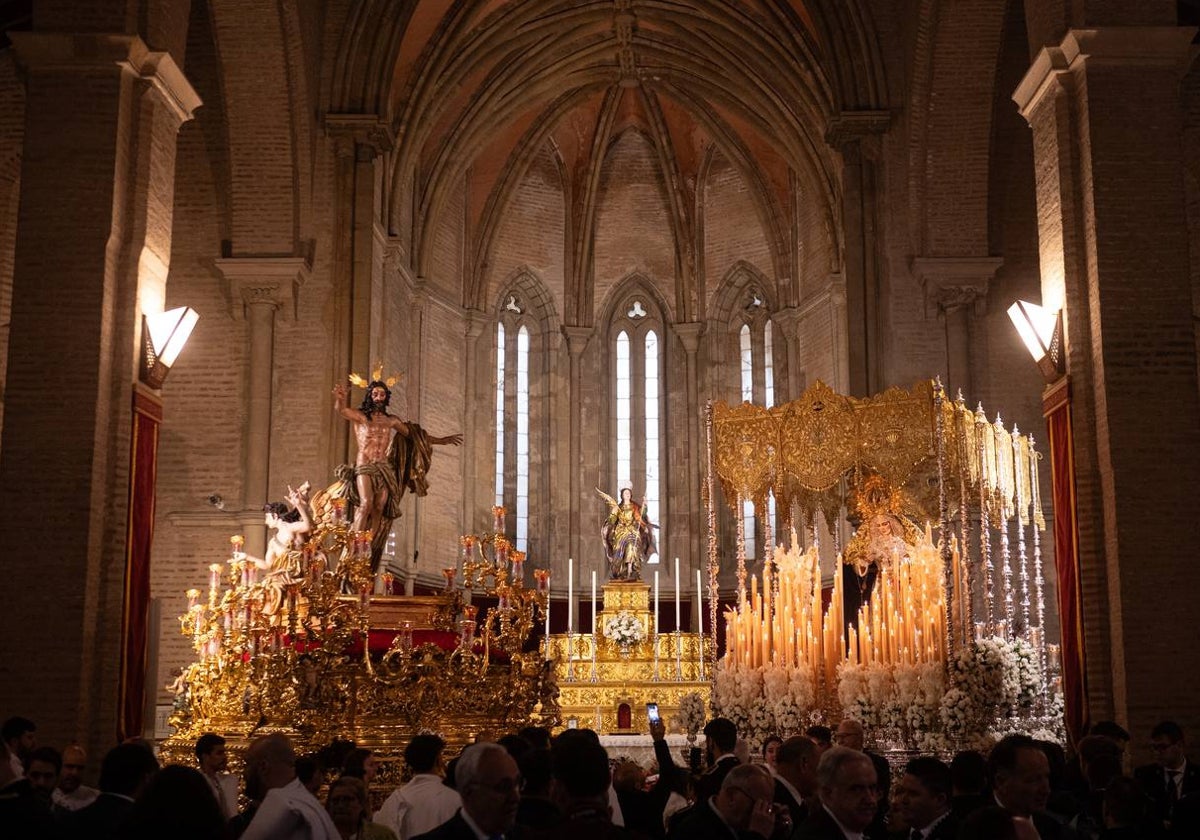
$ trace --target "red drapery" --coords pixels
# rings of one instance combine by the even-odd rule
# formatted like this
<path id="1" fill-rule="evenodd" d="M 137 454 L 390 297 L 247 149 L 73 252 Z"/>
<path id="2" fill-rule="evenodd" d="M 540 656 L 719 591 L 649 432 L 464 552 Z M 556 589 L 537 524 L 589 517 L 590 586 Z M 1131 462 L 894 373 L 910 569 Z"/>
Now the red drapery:
<path id="1" fill-rule="evenodd" d="M 1055 561 L 1057 572 L 1057 596 L 1061 629 L 1061 658 L 1066 730 L 1069 744 L 1077 743 L 1087 723 L 1085 655 L 1082 630 L 1075 472 L 1069 379 L 1065 376 L 1043 394 L 1043 412 L 1047 422 L 1051 463 Z"/>
<path id="2" fill-rule="evenodd" d="M 118 690 L 118 740 L 139 736 L 143 733 L 150 594 L 150 564 L 155 512 L 156 464 L 159 429 L 162 421 L 162 402 L 155 394 L 136 384 L 133 390 L 133 418 L 131 434 L 129 488 L 127 522 L 125 582 L 122 621 L 120 676 Z"/>

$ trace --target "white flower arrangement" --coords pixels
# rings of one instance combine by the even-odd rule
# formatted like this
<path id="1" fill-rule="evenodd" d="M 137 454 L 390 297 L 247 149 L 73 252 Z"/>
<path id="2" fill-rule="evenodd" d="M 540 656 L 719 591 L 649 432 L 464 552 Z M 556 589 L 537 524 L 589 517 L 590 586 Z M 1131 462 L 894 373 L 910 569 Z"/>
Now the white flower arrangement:
<path id="1" fill-rule="evenodd" d="M 622 647 L 629 647 L 639 644 L 645 637 L 645 632 L 639 620 L 631 612 L 623 611 L 608 619 L 605 624 L 603 634 L 605 638 Z"/>
<path id="2" fill-rule="evenodd" d="M 689 692 L 680 698 L 679 710 L 676 720 L 678 727 L 686 733 L 694 736 L 704 726 L 706 718 L 704 700 L 698 692 Z"/>

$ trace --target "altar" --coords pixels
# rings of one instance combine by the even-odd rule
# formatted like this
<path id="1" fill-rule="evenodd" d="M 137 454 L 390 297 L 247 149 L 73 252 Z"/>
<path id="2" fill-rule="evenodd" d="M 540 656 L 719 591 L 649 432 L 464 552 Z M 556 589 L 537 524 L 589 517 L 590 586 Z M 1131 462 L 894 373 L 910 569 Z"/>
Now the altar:
<path id="1" fill-rule="evenodd" d="M 651 607 L 651 585 L 645 582 L 613 580 L 603 585 L 603 609 L 597 612 L 590 633 L 572 632 L 548 636 L 546 658 L 553 661 L 554 676 L 559 690 L 560 728 L 589 728 L 604 736 L 615 736 L 614 747 L 634 743 L 623 739 L 637 735 L 648 735 L 647 703 L 658 703 L 660 715 L 670 730 L 684 696 L 696 692 L 707 702 L 712 680 L 706 662 L 712 654 L 712 639 L 699 633 L 681 632 L 659 633 L 655 612 Z"/>

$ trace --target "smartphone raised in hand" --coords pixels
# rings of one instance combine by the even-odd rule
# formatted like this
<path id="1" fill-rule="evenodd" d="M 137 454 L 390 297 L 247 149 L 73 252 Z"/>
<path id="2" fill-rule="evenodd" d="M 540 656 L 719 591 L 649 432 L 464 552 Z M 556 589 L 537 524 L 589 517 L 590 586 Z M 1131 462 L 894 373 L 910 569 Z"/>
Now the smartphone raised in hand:
<path id="1" fill-rule="evenodd" d="M 656 724 L 660 722 L 660 717 L 658 705 L 657 703 L 646 703 L 648 719 L 651 724 Z"/>

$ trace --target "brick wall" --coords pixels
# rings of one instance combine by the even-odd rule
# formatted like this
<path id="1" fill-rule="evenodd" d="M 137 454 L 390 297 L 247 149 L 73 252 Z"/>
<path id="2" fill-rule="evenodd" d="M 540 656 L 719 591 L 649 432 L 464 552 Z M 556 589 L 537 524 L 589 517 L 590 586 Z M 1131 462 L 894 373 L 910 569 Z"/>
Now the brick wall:
<path id="1" fill-rule="evenodd" d="M 676 267 L 671 225 L 663 177 L 651 142 L 639 131 L 629 130 L 622 134 L 610 147 L 604 162 L 599 187 L 593 257 L 595 314 L 601 313 L 610 290 L 631 273 L 638 272 L 651 279 L 664 299 L 671 303 L 675 300 L 673 283 Z"/>

